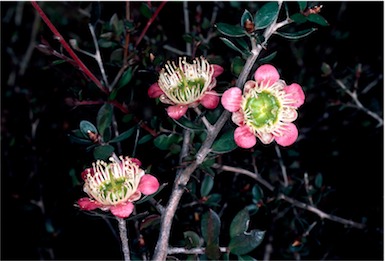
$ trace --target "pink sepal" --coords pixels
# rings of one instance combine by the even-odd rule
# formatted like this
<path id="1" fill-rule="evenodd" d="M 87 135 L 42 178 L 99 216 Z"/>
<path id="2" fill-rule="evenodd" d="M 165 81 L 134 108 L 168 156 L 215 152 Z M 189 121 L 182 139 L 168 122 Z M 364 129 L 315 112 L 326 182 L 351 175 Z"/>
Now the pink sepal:
<path id="1" fill-rule="evenodd" d="M 149 87 L 148 92 L 148 96 L 151 98 L 157 98 L 159 97 L 164 93 L 159 86 L 159 85 L 157 82 L 153 84 Z"/>
<path id="2" fill-rule="evenodd" d="M 229 111 L 232 112 L 238 111 L 240 109 L 241 105 L 242 97 L 242 90 L 236 87 L 232 87 L 224 92 L 222 96 L 221 102 L 224 108 Z"/>
<path id="3" fill-rule="evenodd" d="M 291 84 L 291 85 L 284 87 L 284 91 L 288 94 L 290 94 L 290 98 L 294 100 L 296 100 L 295 101 L 292 105 L 298 108 L 299 107 L 303 104 L 305 99 L 305 95 L 300 85 L 296 83 Z"/>
<path id="4" fill-rule="evenodd" d="M 138 186 L 138 190 L 145 195 L 149 195 L 154 193 L 158 190 L 159 186 L 159 183 L 157 179 L 153 176 L 149 174 L 143 175 Z"/>
<path id="5" fill-rule="evenodd" d="M 282 146 L 287 146 L 291 145 L 295 142 L 298 137 L 298 131 L 296 126 L 292 123 L 289 123 L 285 126 L 284 133 L 282 136 L 275 136 L 276 143 Z"/>
<path id="6" fill-rule="evenodd" d="M 266 84 L 270 83 L 269 84 L 269 86 L 270 86 L 279 80 L 280 76 L 276 68 L 273 66 L 269 64 L 265 64 L 265 65 L 260 66 L 256 71 L 254 75 L 255 80 L 259 83 Z"/>
<path id="7" fill-rule="evenodd" d="M 237 128 L 236 129 L 234 133 L 234 139 L 235 141 L 238 146 L 247 149 L 253 147 L 256 143 L 256 138 L 253 133 L 251 133 L 248 126 L 245 125 Z"/>
<path id="8" fill-rule="evenodd" d="M 128 202 L 126 203 L 120 204 L 115 206 L 111 206 L 110 209 L 111 213 L 116 216 L 122 218 L 127 218 L 132 213 L 134 209 L 134 205 L 130 202 Z"/>
<path id="9" fill-rule="evenodd" d="M 200 101 L 200 102 L 205 108 L 210 109 L 214 109 L 218 106 L 220 98 L 217 96 L 215 91 L 212 91 L 210 92 L 214 94 L 208 94 L 204 95 Z"/>
<path id="10" fill-rule="evenodd" d="M 216 77 L 223 73 L 224 69 L 223 67 L 215 64 L 211 65 L 214 67 L 214 72 L 213 77 Z"/>
<path id="11" fill-rule="evenodd" d="M 187 111 L 188 107 L 187 105 L 173 105 L 175 106 L 170 106 L 167 108 L 167 112 L 170 117 L 176 120 L 180 119 Z"/>
<path id="12" fill-rule="evenodd" d="M 83 197 L 85 198 L 80 198 L 77 203 L 79 203 L 78 204 L 82 210 L 88 210 L 88 211 L 96 209 L 102 206 L 100 203 L 90 199 L 91 198 Z"/>

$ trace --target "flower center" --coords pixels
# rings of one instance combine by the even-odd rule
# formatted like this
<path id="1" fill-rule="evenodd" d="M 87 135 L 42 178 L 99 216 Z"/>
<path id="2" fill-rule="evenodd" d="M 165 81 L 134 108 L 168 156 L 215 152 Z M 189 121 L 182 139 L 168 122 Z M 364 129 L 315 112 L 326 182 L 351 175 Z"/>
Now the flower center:
<path id="1" fill-rule="evenodd" d="M 243 109 L 245 113 L 245 119 L 252 127 L 256 128 L 260 128 L 266 126 L 270 126 L 277 122 L 279 113 L 279 110 L 281 106 L 278 99 L 268 91 L 265 90 L 259 93 L 255 92 L 251 92 L 249 96 L 245 97 L 243 105 Z"/>

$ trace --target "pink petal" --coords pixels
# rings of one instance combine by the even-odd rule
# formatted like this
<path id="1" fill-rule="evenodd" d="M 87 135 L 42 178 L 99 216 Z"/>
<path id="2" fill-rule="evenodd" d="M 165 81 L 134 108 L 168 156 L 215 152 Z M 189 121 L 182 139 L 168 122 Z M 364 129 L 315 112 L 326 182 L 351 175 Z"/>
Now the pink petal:
<path id="1" fill-rule="evenodd" d="M 131 158 L 131 161 L 136 164 L 140 167 L 142 164 L 140 160 L 136 158 Z"/>
<path id="2" fill-rule="evenodd" d="M 147 174 L 143 176 L 142 177 L 138 186 L 138 190 L 144 194 L 145 195 L 149 195 L 154 193 L 158 190 L 159 186 L 159 182 L 158 181 L 154 176 Z"/>
<path id="3" fill-rule="evenodd" d="M 173 105 L 175 106 L 170 106 L 167 108 L 167 112 L 170 117 L 176 120 L 180 119 L 187 111 L 188 107 L 187 105 Z"/>
<path id="4" fill-rule="evenodd" d="M 236 143 L 239 147 L 245 148 L 247 149 L 253 147 L 256 143 L 256 138 L 253 133 L 251 133 L 248 126 L 244 125 L 244 126 L 239 127 L 235 130 L 234 135 L 234 139 Z"/>
<path id="5" fill-rule="evenodd" d="M 215 94 L 208 94 L 204 95 L 200 101 L 200 102 L 205 108 L 210 109 L 214 109 L 218 106 L 220 98 L 218 97 L 220 96 L 215 95 L 217 93 L 213 91 L 210 92 Z"/>
<path id="6" fill-rule="evenodd" d="M 159 85 L 157 82 L 153 84 L 149 87 L 148 92 L 148 96 L 151 98 L 157 98 L 159 97 L 164 93 L 159 86 Z"/>
<path id="7" fill-rule="evenodd" d="M 239 111 L 235 111 L 237 112 L 233 112 L 231 120 L 237 125 L 240 126 L 244 125 L 244 116 L 243 112 Z"/>
<path id="8" fill-rule="evenodd" d="M 132 202 L 135 201 L 139 200 L 141 198 L 142 194 L 138 189 L 137 191 L 136 191 L 129 197 L 128 201 Z"/>
<path id="9" fill-rule="evenodd" d="M 218 65 L 214 64 L 212 65 L 214 68 L 214 72 L 213 77 L 216 77 L 223 73 L 224 69 L 224 68 Z"/>
<path id="10" fill-rule="evenodd" d="M 116 205 L 118 206 L 111 206 L 110 209 L 111 213 L 116 216 L 121 218 L 125 218 L 129 216 L 133 212 L 134 208 L 134 206 L 131 202 L 127 202 L 127 203 Z"/>
<path id="11" fill-rule="evenodd" d="M 78 204 L 82 210 L 93 210 L 102 206 L 100 203 L 93 200 L 89 198 L 85 197 L 78 200 Z"/>
<path id="12" fill-rule="evenodd" d="M 260 66 L 256 71 L 254 75 L 255 80 L 259 83 L 265 84 L 269 83 L 269 85 L 271 85 L 277 81 L 279 80 L 280 76 L 276 68 L 273 66 L 269 64 L 265 64 L 265 65 Z"/>
<path id="13" fill-rule="evenodd" d="M 241 105 L 242 97 L 242 90 L 236 87 L 232 87 L 224 92 L 222 96 L 221 102 L 224 108 L 229 111 L 232 112 L 238 111 L 240 109 Z"/>
<path id="14" fill-rule="evenodd" d="M 290 98 L 294 100 L 293 106 L 297 107 L 301 106 L 304 102 L 305 98 L 305 95 L 300 85 L 295 83 L 291 84 L 291 85 L 284 87 L 284 91 L 288 94 L 290 94 Z"/>
<path id="15" fill-rule="evenodd" d="M 274 140 L 274 136 L 270 133 L 266 133 L 267 132 L 263 133 L 260 133 L 258 136 L 258 137 L 263 144 L 269 144 Z"/>
<path id="16" fill-rule="evenodd" d="M 285 128 L 284 132 L 282 136 L 275 136 L 275 139 L 278 144 L 282 146 L 287 146 L 291 145 L 295 142 L 298 137 L 298 131 L 296 126 L 292 123 L 288 123 L 285 127 Z"/>

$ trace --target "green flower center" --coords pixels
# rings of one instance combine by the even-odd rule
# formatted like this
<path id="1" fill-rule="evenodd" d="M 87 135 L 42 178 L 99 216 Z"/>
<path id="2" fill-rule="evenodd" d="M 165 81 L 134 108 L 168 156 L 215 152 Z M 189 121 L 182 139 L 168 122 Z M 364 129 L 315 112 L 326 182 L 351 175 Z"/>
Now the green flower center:
<path id="1" fill-rule="evenodd" d="M 166 92 L 173 97 L 178 101 L 182 103 L 188 103 L 194 101 L 200 97 L 202 93 L 203 89 L 205 85 L 205 78 L 188 79 L 184 76 L 183 79 L 178 85 L 171 89 Z"/>
<path id="2" fill-rule="evenodd" d="M 246 103 L 245 101 L 244 109 L 246 116 L 247 121 L 255 128 L 260 128 L 267 125 L 271 125 L 277 122 L 279 110 L 281 106 L 278 100 L 275 96 L 270 93 L 266 91 L 262 91 L 261 93 L 257 93 L 254 95 L 246 98 Z"/>

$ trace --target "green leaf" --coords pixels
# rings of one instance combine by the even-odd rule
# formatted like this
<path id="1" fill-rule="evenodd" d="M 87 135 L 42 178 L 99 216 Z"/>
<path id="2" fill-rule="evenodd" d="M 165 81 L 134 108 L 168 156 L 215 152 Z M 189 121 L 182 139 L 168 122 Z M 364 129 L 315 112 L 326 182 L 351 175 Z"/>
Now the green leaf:
<path id="1" fill-rule="evenodd" d="M 238 75 L 242 72 L 245 62 L 241 57 L 237 56 L 232 60 L 231 69 L 232 73 L 236 76 L 240 76 Z"/>
<path id="2" fill-rule="evenodd" d="M 96 147 L 93 152 L 94 157 L 96 160 L 99 159 L 105 161 L 107 161 L 114 151 L 114 147 L 110 145 L 101 145 Z"/>
<path id="3" fill-rule="evenodd" d="M 298 3 L 300 10 L 300 11 L 304 11 L 307 7 L 307 2 L 305 1 L 300 1 L 296 2 Z"/>
<path id="4" fill-rule="evenodd" d="M 85 138 L 82 132 L 78 129 L 77 130 L 73 130 L 68 136 L 71 142 L 72 142 L 83 145 L 88 145 L 92 144 L 92 142 L 89 138 Z"/>
<path id="5" fill-rule="evenodd" d="M 84 136 L 84 137 L 89 138 L 89 132 L 91 132 L 95 134 L 98 134 L 98 130 L 97 129 L 91 122 L 84 120 L 82 121 L 81 121 L 79 125 L 81 133 L 82 132 Z"/>
<path id="6" fill-rule="evenodd" d="M 182 36 L 183 40 L 187 43 L 192 43 L 193 41 L 193 36 L 192 38 L 191 34 L 185 34 L 183 35 Z"/>
<path id="7" fill-rule="evenodd" d="M 219 242 L 219 237 L 221 222 L 219 217 L 214 211 L 210 209 L 210 210 L 203 214 L 201 222 L 201 227 L 202 235 L 208 245 L 213 244 L 218 244 Z"/>
<path id="8" fill-rule="evenodd" d="M 238 255 L 238 260 L 247 261 L 258 261 L 252 257 L 248 255 Z"/>
<path id="9" fill-rule="evenodd" d="M 232 42 L 229 39 L 221 37 L 220 38 L 227 46 L 236 51 L 242 54 L 242 56 L 243 56 L 247 55 L 241 50 Z"/>
<path id="10" fill-rule="evenodd" d="M 152 139 L 152 135 L 150 134 L 148 134 L 144 136 L 138 141 L 138 144 L 143 144 L 151 140 Z"/>
<path id="11" fill-rule="evenodd" d="M 119 142 L 120 142 L 128 138 L 134 133 L 137 128 L 137 126 L 135 126 L 126 131 L 121 133 L 120 135 L 109 141 L 110 143 Z"/>
<path id="12" fill-rule="evenodd" d="M 160 215 L 152 214 L 154 215 L 150 215 L 143 219 L 141 223 L 140 221 L 140 226 L 139 230 L 142 230 L 151 227 L 157 226 L 160 222 L 161 218 Z"/>
<path id="13" fill-rule="evenodd" d="M 219 203 L 220 202 L 222 198 L 221 194 L 214 193 L 214 194 L 209 195 L 206 201 L 205 202 L 206 205 L 211 206 L 220 206 Z"/>
<path id="14" fill-rule="evenodd" d="M 238 147 L 237 146 L 234 140 L 234 130 L 230 130 L 225 133 L 218 139 L 214 142 L 212 147 L 212 151 L 216 153 L 225 153 L 233 150 Z"/>
<path id="15" fill-rule="evenodd" d="M 264 237 L 265 233 L 265 231 L 256 230 L 252 230 L 250 233 L 244 234 L 239 235 L 232 238 L 231 239 L 228 247 L 229 247 L 230 252 L 236 255 L 243 255 L 248 253 L 252 251 L 258 246 L 260 245 Z"/>
<path id="16" fill-rule="evenodd" d="M 306 17 L 308 21 L 318 24 L 322 26 L 328 26 L 329 24 L 326 20 L 325 18 L 318 14 L 310 14 Z"/>
<path id="17" fill-rule="evenodd" d="M 242 28 L 244 28 L 246 21 L 249 20 L 251 22 L 255 21 L 254 20 L 252 15 L 246 8 L 241 18 L 241 24 Z"/>
<path id="18" fill-rule="evenodd" d="M 297 40 L 301 38 L 303 38 L 309 35 L 313 32 L 317 30 L 316 28 L 309 28 L 311 29 L 307 29 L 300 31 L 292 33 L 282 32 L 276 32 L 276 34 L 287 39 L 292 40 Z"/>
<path id="19" fill-rule="evenodd" d="M 147 4 L 143 3 L 142 3 L 140 7 L 140 13 L 145 17 L 148 19 L 150 19 L 152 17 L 152 13 L 151 10 Z"/>
<path id="20" fill-rule="evenodd" d="M 304 17 L 304 15 L 300 13 L 295 13 L 297 14 L 292 14 L 294 15 L 290 16 L 290 19 L 294 21 L 294 22 L 298 24 L 302 24 L 306 22 L 307 20 L 305 15 Z"/>
<path id="21" fill-rule="evenodd" d="M 205 177 L 202 182 L 200 191 L 201 197 L 205 197 L 209 194 L 213 187 L 214 183 L 214 179 L 213 177 L 209 175 L 205 175 Z"/>
<path id="22" fill-rule="evenodd" d="M 246 207 L 240 211 L 237 214 L 232 221 L 230 227 L 230 236 L 231 238 L 244 234 L 246 230 L 247 231 L 250 218 L 249 213 Z"/>
<path id="23" fill-rule="evenodd" d="M 175 120 L 173 119 L 175 123 L 176 123 L 183 128 L 190 130 L 197 131 L 201 131 L 205 130 L 205 128 L 202 123 L 199 125 L 195 124 L 189 120 L 184 117 L 183 117 L 178 120 Z"/>
<path id="24" fill-rule="evenodd" d="M 277 53 L 277 51 L 274 52 L 264 57 L 259 59 L 258 61 L 260 64 L 267 63 L 274 59 Z"/>
<path id="25" fill-rule="evenodd" d="M 196 248 L 202 246 L 202 241 L 198 234 L 196 232 L 192 231 L 186 231 L 183 233 L 186 244 L 185 245 L 187 249 Z"/>
<path id="26" fill-rule="evenodd" d="M 258 202 L 263 198 L 263 191 L 260 187 L 259 185 L 255 184 L 252 189 L 253 202 L 257 203 Z"/>
<path id="27" fill-rule="evenodd" d="M 133 68 L 131 67 L 125 71 L 120 79 L 118 83 L 118 88 L 120 88 L 127 85 L 131 80 L 132 78 L 133 72 Z"/>
<path id="28" fill-rule="evenodd" d="M 99 131 L 99 132 L 103 138 L 106 131 L 110 126 L 112 121 L 113 110 L 113 106 L 111 104 L 107 103 L 105 103 L 99 110 L 97 116 L 97 127 Z M 104 140 L 105 142 L 108 140 Z"/>
<path id="29" fill-rule="evenodd" d="M 246 35 L 246 34 L 245 30 L 241 27 L 237 25 L 232 25 L 224 23 L 217 23 L 216 26 L 217 30 L 224 35 L 231 37 L 241 37 Z"/>
<path id="30" fill-rule="evenodd" d="M 175 134 L 165 135 L 167 134 L 163 134 L 161 135 L 160 135 L 154 139 L 154 145 L 158 148 L 162 150 L 168 150 L 171 146 L 171 145 L 179 143 L 181 140 L 182 142 L 182 137 L 179 135 Z"/>
<path id="31" fill-rule="evenodd" d="M 261 29 L 265 28 L 271 24 L 277 17 L 279 12 L 279 7 L 277 2 L 269 2 L 271 3 L 267 3 L 260 8 L 256 14 L 254 20 L 255 25 L 256 29 Z"/>
<path id="32" fill-rule="evenodd" d="M 321 173 L 318 173 L 316 176 L 315 181 L 315 185 L 317 188 L 321 188 L 323 183 L 323 177 Z"/>
<path id="33" fill-rule="evenodd" d="M 207 244 L 205 249 L 205 253 L 209 259 L 216 260 L 218 260 L 221 255 L 220 249 L 218 244 L 209 243 L 211 244 Z"/>

